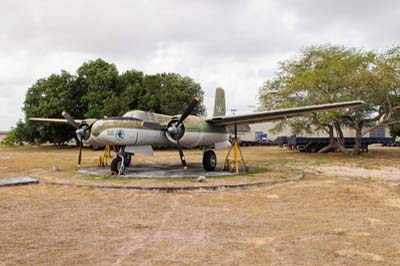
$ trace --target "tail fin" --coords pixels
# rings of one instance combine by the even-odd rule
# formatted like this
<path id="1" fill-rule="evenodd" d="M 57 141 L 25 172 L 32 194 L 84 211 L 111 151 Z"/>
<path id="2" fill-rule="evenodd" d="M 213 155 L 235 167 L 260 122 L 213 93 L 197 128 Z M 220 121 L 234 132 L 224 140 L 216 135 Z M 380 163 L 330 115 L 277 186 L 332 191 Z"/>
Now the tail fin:
<path id="1" fill-rule="evenodd" d="M 221 116 L 225 116 L 226 112 L 225 97 L 225 93 L 223 89 L 221 88 L 217 88 L 216 90 L 215 97 L 214 110 L 213 117 Z"/>

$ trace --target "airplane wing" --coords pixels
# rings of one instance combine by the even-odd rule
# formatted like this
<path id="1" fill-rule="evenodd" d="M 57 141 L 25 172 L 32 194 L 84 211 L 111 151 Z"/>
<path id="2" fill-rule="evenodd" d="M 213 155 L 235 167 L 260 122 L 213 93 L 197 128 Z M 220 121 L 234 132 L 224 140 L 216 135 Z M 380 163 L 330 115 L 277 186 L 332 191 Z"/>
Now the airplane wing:
<path id="1" fill-rule="evenodd" d="M 215 117 L 205 120 L 212 124 L 218 125 L 222 125 L 226 126 L 236 124 L 250 124 L 257 123 L 280 120 L 293 117 L 316 112 L 346 108 L 350 108 L 359 107 L 365 103 L 362 101 L 352 101 L 348 102 L 344 102 L 325 104 L 308 106 L 291 108 L 259 112 L 240 115 L 228 116 L 223 116 Z"/>
<path id="2" fill-rule="evenodd" d="M 29 118 L 30 121 L 47 122 L 56 123 L 71 124 L 65 119 L 59 118 L 61 119 L 55 118 Z M 75 120 L 76 123 L 80 124 L 83 120 Z"/>

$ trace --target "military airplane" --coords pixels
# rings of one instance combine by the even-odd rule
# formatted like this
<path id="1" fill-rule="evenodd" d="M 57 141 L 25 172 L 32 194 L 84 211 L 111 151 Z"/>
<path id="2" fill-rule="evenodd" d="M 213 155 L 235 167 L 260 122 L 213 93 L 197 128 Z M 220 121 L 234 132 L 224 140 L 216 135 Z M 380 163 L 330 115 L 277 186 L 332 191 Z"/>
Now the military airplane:
<path id="1" fill-rule="evenodd" d="M 228 128 L 234 126 L 235 130 L 238 125 L 280 120 L 311 113 L 336 109 L 357 107 L 363 104 L 363 101 L 352 101 L 308 106 L 251 113 L 245 114 L 226 116 L 225 93 L 223 89 L 217 87 L 215 96 L 214 111 L 212 118 L 204 119 L 190 114 L 199 102 L 199 98 L 195 97 L 186 109 L 183 114 L 173 116 L 138 110 L 129 111 L 121 117 L 111 117 L 100 119 L 75 120 L 66 112 L 61 113 L 65 119 L 49 118 L 29 118 L 33 121 L 67 123 L 75 127 L 77 137 L 80 142 L 80 148 L 78 160 L 80 166 L 83 143 L 96 146 L 107 145 L 113 145 L 116 155 L 111 164 L 111 171 L 120 175 L 124 173 L 125 167 L 129 165 L 134 154 L 153 155 L 152 146 L 168 146 L 173 145 L 177 147 L 182 164 L 185 170 L 187 166 L 182 147 L 187 148 L 198 146 L 203 147 L 203 168 L 208 171 L 215 170 L 217 163 L 216 154 L 210 148 L 220 149 L 230 147 L 230 134 Z"/>

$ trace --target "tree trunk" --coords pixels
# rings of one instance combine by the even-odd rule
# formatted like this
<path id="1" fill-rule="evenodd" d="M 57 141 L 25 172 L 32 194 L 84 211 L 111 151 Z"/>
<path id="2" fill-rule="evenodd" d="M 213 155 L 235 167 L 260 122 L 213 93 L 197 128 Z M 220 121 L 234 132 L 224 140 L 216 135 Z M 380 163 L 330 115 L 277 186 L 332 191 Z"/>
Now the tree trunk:
<path id="1" fill-rule="evenodd" d="M 337 138 L 337 148 L 342 152 L 345 154 L 348 154 L 348 152 L 345 146 L 345 144 L 344 135 L 340 125 L 339 121 L 335 120 L 334 122 L 335 130 L 336 128 Z"/>
<path id="2" fill-rule="evenodd" d="M 337 142 L 334 137 L 334 129 L 332 125 L 327 125 L 328 129 L 329 139 L 329 145 L 321 149 L 318 153 L 327 153 L 332 151 L 336 151 L 337 147 L 338 147 Z"/>
<path id="3" fill-rule="evenodd" d="M 355 144 L 352 151 L 351 155 L 355 156 L 356 155 L 360 155 L 362 146 L 362 131 L 361 127 L 357 127 L 356 130 Z"/>

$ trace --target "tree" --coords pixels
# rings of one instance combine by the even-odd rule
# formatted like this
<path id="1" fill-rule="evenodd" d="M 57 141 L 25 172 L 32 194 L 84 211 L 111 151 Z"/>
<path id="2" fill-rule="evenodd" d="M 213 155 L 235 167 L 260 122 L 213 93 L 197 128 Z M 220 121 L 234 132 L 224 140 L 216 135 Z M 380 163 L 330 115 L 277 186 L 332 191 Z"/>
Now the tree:
<path id="1" fill-rule="evenodd" d="M 80 92 L 75 85 L 75 77 L 64 70 L 59 74 L 52 74 L 47 78 L 39 80 L 27 91 L 23 109 L 27 119 L 30 117 L 52 117 L 56 118 L 61 116 L 62 111 L 67 110 L 74 116 L 82 113 L 80 102 Z M 25 124 L 21 123 L 17 124 L 17 131 L 23 136 L 26 141 L 33 143 L 43 143 L 47 141 L 54 143 L 61 144 L 69 140 L 75 136 L 74 129 L 67 125 L 60 124 L 40 123 L 35 123 L 27 120 Z"/>
<path id="2" fill-rule="evenodd" d="M 200 102 L 193 111 L 193 114 L 198 115 L 204 114 L 205 110 L 203 103 L 202 105 L 203 92 L 199 84 L 194 82 L 191 78 L 187 77 L 183 77 L 178 74 L 172 73 L 162 73 L 161 76 L 161 82 L 159 90 L 160 94 L 160 108 L 158 112 L 173 115 L 183 113 L 191 101 L 193 101 L 194 97 L 199 96 L 200 98 Z"/>
<path id="3" fill-rule="evenodd" d="M 204 94 L 200 85 L 188 77 L 182 77 L 181 75 L 174 73 L 166 73 L 151 75 L 144 75 L 140 72 L 130 70 L 121 75 L 120 81 L 125 87 L 121 95 L 129 98 L 129 105 L 130 109 L 138 109 L 171 115 L 183 113 L 186 108 L 193 99 L 197 96 L 199 96 L 201 100 L 193 112 L 194 115 L 204 115 L 205 109 L 202 98 Z"/>
<path id="4" fill-rule="evenodd" d="M 393 138 L 394 137 L 400 136 L 400 123 L 395 123 L 397 124 L 392 124 L 390 127 L 390 134 Z"/>
<path id="5" fill-rule="evenodd" d="M 8 146 L 12 146 L 17 143 L 16 142 L 15 130 L 13 129 L 11 129 L 6 135 L 3 140 L 2 140 L 0 144 Z"/>
<path id="6" fill-rule="evenodd" d="M 145 76 L 142 72 L 134 70 L 129 70 L 118 76 L 117 86 L 121 92 L 121 97 L 128 97 L 128 107 L 126 110 L 138 109 L 139 107 L 140 100 L 146 92 L 144 85 L 144 80 Z"/>
<path id="7" fill-rule="evenodd" d="M 117 87 L 118 71 L 115 65 L 108 63 L 101 59 L 98 59 L 94 61 L 85 62 L 77 71 L 78 76 L 76 82 L 78 87 L 84 92 L 80 100 L 82 105 L 85 110 L 82 114 L 86 114 L 84 118 L 100 118 L 107 114 L 104 112 L 113 108 L 108 108 L 104 109 L 104 103 L 113 103 L 112 99 L 107 99 L 117 96 L 119 96 L 120 92 Z"/>
<path id="8" fill-rule="evenodd" d="M 342 127 L 346 126 L 356 130 L 356 142 L 352 154 L 355 155 L 360 153 L 361 145 L 361 138 L 369 129 L 377 124 L 381 124 L 393 118 L 392 112 L 396 109 L 392 99 L 399 87 L 389 85 L 393 79 L 392 67 L 388 73 L 388 56 L 378 55 L 373 52 L 366 52 L 362 50 L 340 46 L 324 45 L 326 46 L 313 46 L 304 50 L 300 57 L 280 63 L 280 70 L 275 78 L 265 83 L 260 89 L 259 99 L 264 108 L 282 108 L 296 106 L 327 103 L 354 100 L 363 100 L 367 103 L 359 109 L 347 110 L 339 110 L 316 114 L 312 114 L 296 120 L 283 121 L 278 127 L 290 126 L 298 132 L 307 131 L 311 127 L 318 130 L 323 129 L 330 135 L 330 145 L 320 151 L 326 151 L 340 149 L 344 152 Z M 333 136 L 336 131 L 336 140 Z"/>

